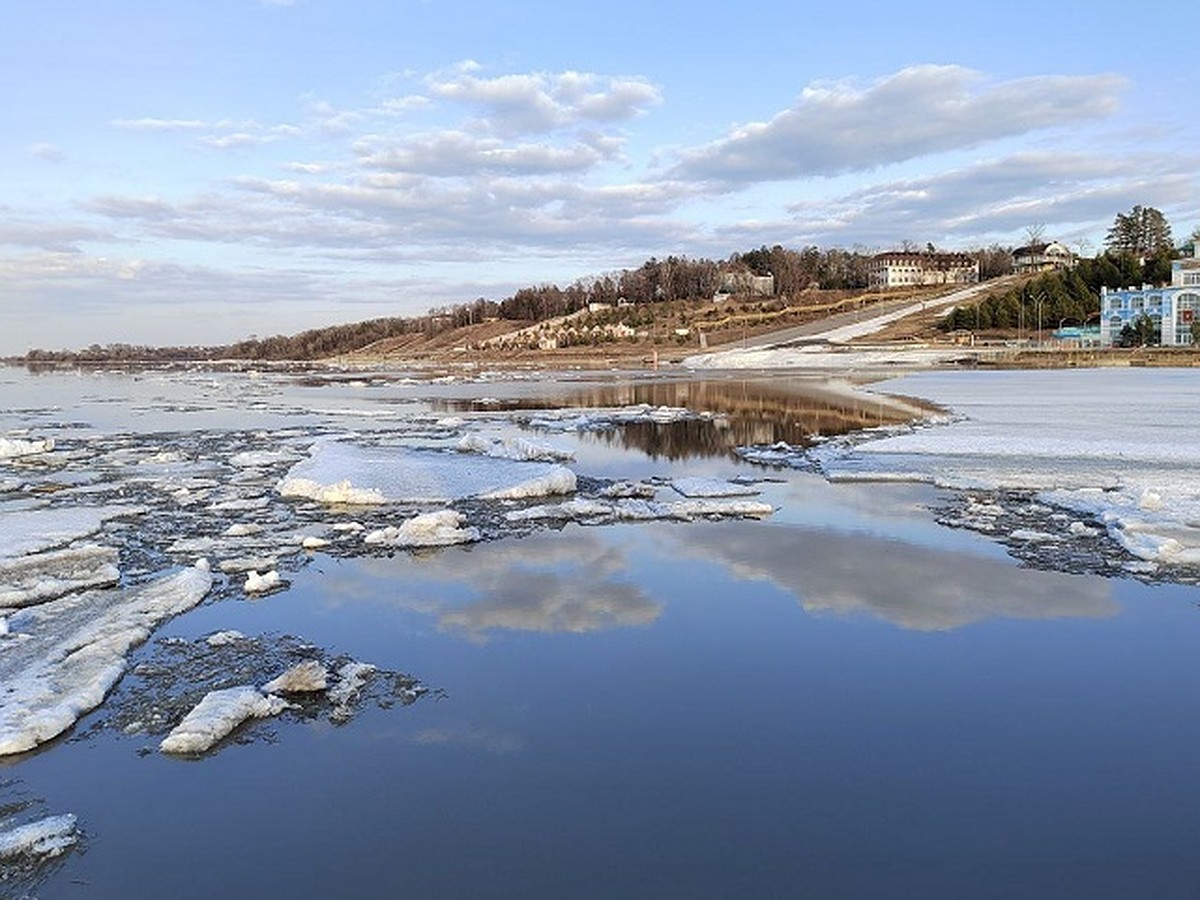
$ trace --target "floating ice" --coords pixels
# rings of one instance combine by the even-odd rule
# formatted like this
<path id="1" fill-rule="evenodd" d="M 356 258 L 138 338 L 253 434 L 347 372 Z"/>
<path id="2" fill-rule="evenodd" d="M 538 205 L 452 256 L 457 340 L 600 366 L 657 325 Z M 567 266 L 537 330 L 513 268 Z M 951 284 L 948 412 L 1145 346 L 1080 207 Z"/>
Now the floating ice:
<path id="1" fill-rule="evenodd" d="M 357 505 L 378 505 L 388 502 L 386 497 L 375 488 L 355 488 L 347 478 L 330 484 L 322 484 L 312 479 L 289 477 L 279 484 L 278 491 L 281 496 L 305 498 L 328 504 Z"/>
<path id="2" fill-rule="evenodd" d="M 47 817 L 43 819 L 0 832 L 0 861 L 21 856 L 54 857 L 62 853 L 77 842 L 76 817 L 70 813 Z"/>
<path id="3" fill-rule="evenodd" d="M 0 607 L 21 607 L 49 600 L 79 589 L 116 584 L 119 579 L 116 549 L 93 545 L 50 551 L 8 559 L 0 559 Z"/>
<path id="4" fill-rule="evenodd" d="M 334 705 L 333 718 L 337 721 L 349 718 L 350 708 L 373 673 L 377 672 L 377 667 L 371 664 L 351 660 L 337 669 L 338 682 L 328 690 L 328 698 Z"/>
<path id="5" fill-rule="evenodd" d="M 244 585 L 244 592 L 249 593 L 263 593 L 279 587 L 282 582 L 278 571 L 274 570 L 267 571 L 261 574 L 253 569 L 247 576 Z"/>
<path id="6" fill-rule="evenodd" d="M 0 558 L 19 556 L 62 546 L 97 532 L 110 520 L 140 514 L 147 511 L 143 506 L 94 506 L 48 507 L 8 511 L 0 518 Z"/>
<path id="7" fill-rule="evenodd" d="M 255 523 L 235 523 L 225 530 L 224 535 L 230 537 L 239 537 L 255 535 L 260 533 L 264 530 L 262 526 Z"/>
<path id="8" fill-rule="evenodd" d="M 1200 419 L 1200 383 L 1190 370 L 1097 368 L 1084 370 L 944 373 L 926 373 L 879 385 L 880 390 L 915 394 L 953 409 L 959 416 L 954 422 L 831 451 L 821 462 L 830 478 L 897 475 L 931 481 L 944 487 L 1036 491 L 1039 501 L 1095 518 L 1121 547 L 1140 558 L 1169 565 L 1200 566 Z"/>
<path id="9" fill-rule="evenodd" d="M 225 646 L 245 639 L 245 635 L 241 632 L 236 630 L 225 630 L 211 635 L 206 639 L 206 643 L 210 646 L 215 647 Z"/>
<path id="10" fill-rule="evenodd" d="M 472 527 L 462 528 L 465 516 L 455 510 L 442 510 L 416 516 L 403 522 L 399 527 L 390 526 L 367 533 L 363 539 L 366 544 L 403 547 L 425 547 L 453 545 L 477 541 L 481 538 L 478 529 Z"/>
<path id="11" fill-rule="evenodd" d="M 470 452 L 500 458 L 528 461 L 564 461 L 572 459 L 574 455 L 572 451 L 562 449 L 539 443 L 520 437 L 505 439 L 492 439 L 476 434 L 467 434 L 462 437 L 457 446 L 459 452 Z"/>
<path id="12" fill-rule="evenodd" d="M 212 577 L 206 566 L 198 565 L 135 588 L 105 591 L 93 590 L 56 599 L 23 610 L 10 617 L 9 625 L 25 637 L 0 653 L 0 755 L 24 752 L 65 731 L 83 714 L 98 705 L 126 668 L 125 653 L 146 639 L 157 624 L 198 604 L 211 587 Z"/>
<path id="13" fill-rule="evenodd" d="M 233 455 L 228 459 L 231 465 L 241 468 L 257 468 L 285 462 L 290 462 L 296 460 L 296 454 L 288 450 L 268 450 L 264 451 L 245 451 Z"/>
<path id="14" fill-rule="evenodd" d="M 289 707 L 288 702 L 274 695 L 265 695 L 253 686 L 245 685 L 209 692 L 160 743 L 160 751 L 171 754 L 197 754 L 206 752 L 244 722 L 252 718 L 263 718 L 276 715 Z"/>
<path id="15" fill-rule="evenodd" d="M 55 443 L 53 439 L 35 439 L 31 440 L 6 438 L 0 437 L 0 459 L 7 459 L 48 453 L 54 449 Z"/>
<path id="16" fill-rule="evenodd" d="M 316 660 L 306 660 L 291 667 L 262 687 L 261 692 L 265 694 L 282 693 L 304 693 L 326 690 L 328 673 L 324 665 Z"/>
<path id="17" fill-rule="evenodd" d="M 311 457 L 291 468 L 277 489 L 282 495 L 306 497 L 329 503 L 443 503 L 475 496 L 495 499 L 512 498 L 571 492 L 575 487 L 575 476 L 571 470 L 554 464 L 504 459 L 473 454 L 388 447 L 365 447 L 343 441 L 324 441 L 314 446 Z"/>
<path id="18" fill-rule="evenodd" d="M 670 483 L 672 488 L 681 495 L 690 498 L 705 498 L 747 496 L 755 495 L 761 492 L 751 485 L 739 484 L 724 480 L 698 477 L 674 478 Z"/>
<path id="19" fill-rule="evenodd" d="M 508 512 L 505 517 L 509 522 L 554 521 L 577 521 L 587 523 L 602 523 L 612 521 L 692 520 L 699 518 L 761 518 L 772 514 L 775 510 L 770 504 L 754 501 L 726 499 L 700 499 L 669 502 L 658 502 L 632 498 L 626 498 L 613 501 L 576 498 L 562 503 L 540 505 Z"/>

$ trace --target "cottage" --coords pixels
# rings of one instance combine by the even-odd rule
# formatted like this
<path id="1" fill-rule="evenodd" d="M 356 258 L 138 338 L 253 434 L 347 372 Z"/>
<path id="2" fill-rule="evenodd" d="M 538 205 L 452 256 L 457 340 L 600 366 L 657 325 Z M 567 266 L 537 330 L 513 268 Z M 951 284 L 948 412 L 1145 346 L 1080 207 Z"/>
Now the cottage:
<path id="1" fill-rule="evenodd" d="M 1058 242 L 1043 242 L 1017 248 L 1012 251 L 1013 271 L 1018 274 L 1025 274 L 1065 269 L 1072 267 L 1076 260 L 1075 256 L 1067 246 Z"/>

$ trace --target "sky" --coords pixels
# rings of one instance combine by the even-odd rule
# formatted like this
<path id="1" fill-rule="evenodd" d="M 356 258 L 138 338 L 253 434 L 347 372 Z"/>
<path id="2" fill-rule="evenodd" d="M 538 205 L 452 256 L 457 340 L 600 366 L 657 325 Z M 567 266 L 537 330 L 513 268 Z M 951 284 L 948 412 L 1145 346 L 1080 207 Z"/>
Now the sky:
<path id="1" fill-rule="evenodd" d="M 480 297 L 501 300 L 523 285 L 570 282 L 674 254 L 719 259 L 763 245 L 840 247 L 879 252 L 909 242 L 950 250 L 1025 242 L 1035 231 L 1091 255 L 1116 216 L 1138 204 L 1162 210 L 1180 244 L 1200 223 L 1200 133 L 1194 67 L 1176 40 L 1195 23 L 1191 3 L 1000 2 L 986 3 L 765 0 L 754 2 L 390 0 L 5 0 L 0 59 L 0 355 L 110 343 L 205 345 L 384 316 L 411 315 Z"/>

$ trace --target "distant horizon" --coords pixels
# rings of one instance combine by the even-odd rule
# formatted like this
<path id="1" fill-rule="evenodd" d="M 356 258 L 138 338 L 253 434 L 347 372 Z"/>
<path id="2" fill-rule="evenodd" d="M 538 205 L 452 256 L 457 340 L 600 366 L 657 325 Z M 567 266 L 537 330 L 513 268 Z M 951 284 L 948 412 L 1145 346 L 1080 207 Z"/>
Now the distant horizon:
<path id="1" fill-rule="evenodd" d="M 1179 243 L 1200 223 L 1200 123 L 1178 112 L 1194 88 L 1185 59 L 1156 56 L 1154 68 L 1135 63 L 1124 10 L 1065 0 L 1048 20 L 1044 6 L 1021 0 L 1000 9 L 918 0 L 896 16 L 858 0 L 819 10 L 772 0 L 750 10 L 720 1 L 684 11 L 672 4 L 613 3 L 582 9 L 536 0 L 513 8 L 472 0 L 449 6 L 414 0 L 362 0 L 350 10 L 329 0 L 188 0 L 165 7 L 140 0 L 50 0 L 13 9 L 0 43 L 0 77 L 23 88 L 7 97 L 4 156 L 9 177 L 0 189 L 0 355 L 114 343 L 154 346 L 210 345 L 390 316 L 418 316 L 433 307 L 502 298 L 531 283 L 564 283 L 672 255 L 720 259 L 764 245 L 896 249 L 906 242 L 951 251 L 1024 244 L 1032 228 L 1077 250 L 1098 252 L 1115 215 L 1141 204 L 1164 212 Z M 1154 0 L 1138 9 L 1146 46 L 1167 42 L 1180 5 Z"/>

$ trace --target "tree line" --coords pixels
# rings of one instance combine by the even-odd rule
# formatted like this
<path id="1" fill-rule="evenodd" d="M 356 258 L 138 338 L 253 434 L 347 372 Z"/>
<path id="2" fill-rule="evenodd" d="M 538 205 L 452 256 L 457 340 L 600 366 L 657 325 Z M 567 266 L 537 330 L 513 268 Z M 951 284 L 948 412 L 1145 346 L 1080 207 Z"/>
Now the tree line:
<path id="1" fill-rule="evenodd" d="M 527 286 L 498 301 L 481 297 L 469 302 L 432 308 L 425 315 L 381 318 L 303 331 L 297 334 L 256 337 L 217 347 L 151 347 L 123 344 L 95 345 L 80 351 L 31 350 L 23 359 L 30 362 L 93 362 L 209 360 L 315 360 L 359 350 L 381 340 L 418 334 L 427 335 L 497 319 L 535 323 L 575 313 L 591 306 L 705 300 L 717 293 L 724 272 L 773 277 L 775 296 L 788 301 L 809 290 L 865 290 L 874 252 L 860 247 L 822 249 L 814 245 L 791 250 L 778 244 L 734 253 L 722 261 L 681 256 L 651 257 L 637 267 L 577 279 L 565 286 L 549 283 Z M 1030 312 L 1040 301 L 1042 322 L 1084 321 L 1098 313 L 1098 288 L 1169 280 L 1171 262 L 1176 253 L 1164 214 L 1152 207 L 1137 206 L 1116 216 L 1106 238 L 1106 252 L 1094 259 L 1081 259 L 1073 270 L 1043 275 L 1023 290 L 1014 288 L 988 296 L 976 306 L 957 309 L 940 324 L 947 330 L 962 328 L 1012 328 L 1031 323 Z M 997 244 L 964 251 L 978 260 L 981 281 L 1012 273 L 1012 247 Z M 901 248 L 917 252 L 937 252 L 931 243 L 921 251 L 910 241 Z M 1198 227 L 1189 240 L 1194 243 L 1200 236 Z"/>

